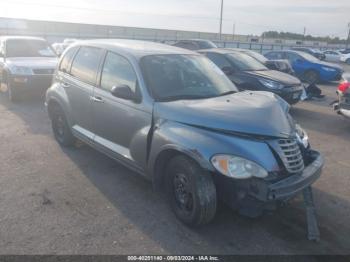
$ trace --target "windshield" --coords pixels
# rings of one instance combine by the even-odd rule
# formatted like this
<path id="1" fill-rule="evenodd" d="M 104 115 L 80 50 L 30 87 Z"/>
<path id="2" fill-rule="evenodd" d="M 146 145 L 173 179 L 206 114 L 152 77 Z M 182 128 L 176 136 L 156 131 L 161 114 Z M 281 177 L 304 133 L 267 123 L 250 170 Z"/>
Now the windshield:
<path id="1" fill-rule="evenodd" d="M 6 43 L 6 56 L 9 57 L 54 57 L 56 56 L 54 52 L 45 41 L 39 40 L 15 39 L 17 40 L 8 40 Z"/>
<path id="2" fill-rule="evenodd" d="M 171 54 L 169 55 L 155 55 L 145 56 L 141 61 L 141 68 L 147 85 L 154 98 L 159 101 L 167 101 L 185 99 L 197 99 L 215 97 L 233 93 L 238 91 L 234 85 L 217 66 L 205 57 L 197 55 L 185 55 Z"/>
<path id="3" fill-rule="evenodd" d="M 227 54 L 227 58 L 238 68 L 243 71 L 257 71 L 268 70 L 268 68 L 262 64 L 263 63 L 257 61 L 257 60 L 246 54 L 240 53 L 230 53 L 232 54 Z"/>
<path id="4" fill-rule="evenodd" d="M 269 60 L 268 59 L 259 53 L 252 51 L 243 51 L 243 52 L 259 61 L 259 62 L 264 64 L 265 63 Z"/>

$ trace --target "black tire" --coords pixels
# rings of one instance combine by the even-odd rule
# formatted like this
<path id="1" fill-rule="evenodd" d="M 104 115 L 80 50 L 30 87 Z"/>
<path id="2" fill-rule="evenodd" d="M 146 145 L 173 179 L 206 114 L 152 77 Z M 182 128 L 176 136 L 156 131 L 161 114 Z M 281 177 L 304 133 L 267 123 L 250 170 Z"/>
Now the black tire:
<path id="1" fill-rule="evenodd" d="M 63 111 L 59 106 L 55 106 L 52 111 L 51 117 L 52 127 L 52 128 L 55 138 L 59 144 L 65 147 L 70 147 L 74 145 L 76 141 L 75 137 L 73 135 L 69 126 L 65 115 Z"/>
<path id="2" fill-rule="evenodd" d="M 7 85 L 7 92 L 9 100 L 14 103 L 19 102 L 21 98 L 20 95 L 20 94 L 17 89 L 13 88 L 8 82 Z"/>
<path id="3" fill-rule="evenodd" d="M 319 82 L 319 75 L 316 71 L 312 70 L 309 70 L 304 73 L 303 79 L 309 84 L 315 84 Z"/>
<path id="4" fill-rule="evenodd" d="M 202 169 L 196 162 L 189 158 L 182 155 L 172 158 L 166 168 L 166 180 L 167 192 L 170 204 L 177 218 L 184 223 L 190 226 L 198 226 L 209 223 L 214 218 L 216 211 L 217 201 L 216 188 L 213 182 L 211 175 L 204 171 Z"/>
<path id="5" fill-rule="evenodd" d="M 346 61 L 347 64 L 350 65 L 350 59 L 349 57 Z"/>

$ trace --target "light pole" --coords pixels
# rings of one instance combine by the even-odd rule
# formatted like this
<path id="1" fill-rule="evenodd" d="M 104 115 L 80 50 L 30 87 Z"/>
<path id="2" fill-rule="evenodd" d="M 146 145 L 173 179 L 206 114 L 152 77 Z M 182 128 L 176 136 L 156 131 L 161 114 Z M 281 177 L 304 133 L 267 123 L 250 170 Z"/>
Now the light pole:
<path id="1" fill-rule="evenodd" d="M 348 23 L 348 35 L 346 44 L 346 48 L 350 47 L 349 46 L 350 36 L 350 23 Z"/>
<path id="2" fill-rule="evenodd" d="M 220 19 L 220 24 L 219 37 L 221 41 L 222 38 L 222 29 L 223 15 L 223 0 L 221 0 L 221 4 Z"/>

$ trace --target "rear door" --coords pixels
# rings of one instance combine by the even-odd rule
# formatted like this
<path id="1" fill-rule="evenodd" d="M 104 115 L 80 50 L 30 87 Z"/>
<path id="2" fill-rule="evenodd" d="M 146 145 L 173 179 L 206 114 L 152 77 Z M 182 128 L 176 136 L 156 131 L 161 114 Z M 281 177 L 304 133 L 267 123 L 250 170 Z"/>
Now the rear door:
<path id="1" fill-rule="evenodd" d="M 125 57 L 119 54 L 112 52 L 107 52 L 101 73 L 100 82 L 99 86 L 94 90 L 93 109 L 95 141 L 97 145 L 105 152 L 113 157 L 127 162 L 137 168 L 146 164 L 147 141 L 147 136 L 150 129 L 152 118 L 152 113 L 147 110 L 144 101 L 136 102 L 116 97 L 112 95 L 111 91 L 113 86 L 128 85 L 134 93 L 141 94 L 139 87 L 139 80 L 135 70 L 131 62 Z"/>
<path id="2" fill-rule="evenodd" d="M 102 58 L 103 50 L 95 47 L 82 46 L 77 52 L 72 62 L 70 70 L 61 81 L 62 81 L 61 85 L 65 90 L 71 107 L 70 110 L 73 121 L 72 129 L 75 134 L 83 139 L 93 139 L 93 128 L 92 115 L 91 98 L 93 94 L 93 90 L 96 85 L 97 73 Z"/>

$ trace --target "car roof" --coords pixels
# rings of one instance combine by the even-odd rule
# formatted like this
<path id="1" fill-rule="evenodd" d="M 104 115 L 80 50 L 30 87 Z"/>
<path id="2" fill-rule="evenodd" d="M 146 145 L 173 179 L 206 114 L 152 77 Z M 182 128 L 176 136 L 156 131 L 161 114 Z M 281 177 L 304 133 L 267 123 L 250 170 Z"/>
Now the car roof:
<path id="1" fill-rule="evenodd" d="M 3 41 L 10 40 L 36 40 L 47 41 L 44 38 L 40 37 L 24 36 L 2 36 L 1 35 L 0 40 L 5 40 Z"/>
<path id="2" fill-rule="evenodd" d="M 197 51 L 201 53 L 204 52 L 209 52 L 221 54 L 227 54 L 238 53 L 242 53 L 243 49 L 227 48 L 213 48 L 211 49 L 205 49 L 199 50 Z"/>
<path id="3" fill-rule="evenodd" d="M 168 45 L 154 42 L 146 41 L 135 40 L 123 39 L 99 39 L 95 40 L 89 40 L 77 41 L 70 46 L 83 46 L 81 45 L 96 47 L 101 48 L 112 51 L 126 53 L 132 56 L 139 58 L 149 55 L 174 54 L 191 54 L 198 55 L 198 53 L 188 50 Z"/>

